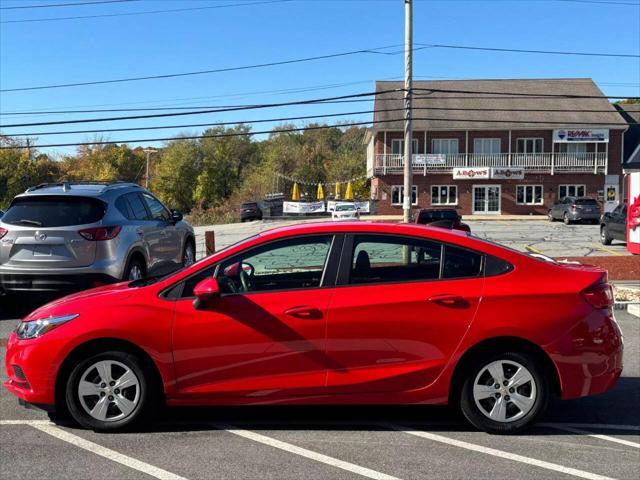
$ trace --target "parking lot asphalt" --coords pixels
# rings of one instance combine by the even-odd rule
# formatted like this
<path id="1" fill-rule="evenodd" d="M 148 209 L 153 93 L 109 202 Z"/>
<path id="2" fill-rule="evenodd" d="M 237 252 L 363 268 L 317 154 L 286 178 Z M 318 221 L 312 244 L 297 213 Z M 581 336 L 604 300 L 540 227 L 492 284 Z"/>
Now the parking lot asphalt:
<path id="1" fill-rule="evenodd" d="M 612 255 L 629 255 L 624 242 L 614 241 L 609 247 L 600 244 L 599 225 L 585 224 L 565 225 L 561 222 L 549 222 L 541 219 L 521 220 L 476 220 L 464 217 L 464 222 L 469 224 L 473 234 L 502 244 L 520 251 L 540 253 L 553 257 L 570 257 Z M 215 233 L 216 249 L 219 249 L 265 230 L 301 222 L 298 220 L 283 220 L 279 221 L 264 221 L 196 227 L 197 258 L 201 258 L 205 255 L 204 232 L 211 229 Z"/>
<path id="2" fill-rule="evenodd" d="M 100 434 L 73 426 L 51 424 L 43 411 L 23 409 L 5 389 L 0 390 L 0 479 L 83 479 L 87 478 L 130 479 L 158 478 L 175 480 L 220 478 L 249 479 L 345 479 L 349 478 L 456 479 L 478 478 L 505 479 L 554 479 L 558 478 L 619 479 L 636 478 L 640 465 L 640 319 L 617 309 L 616 315 L 623 331 L 625 344 L 623 375 L 613 390 L 598 396 L 568 401 L 553 401 L 545 418 L 525 435 L 503 437 L 478 432 L 466 424 L 453 408 L 418 406 L 343 407 L 334 406 L 166 409 L 156 422 L 140 431 L 117 434 Z M 6 312 L 0 323 L 0 338 L 6 338 L 18 320 L 8 318 Z M 0 348 L 0 361 L 4 364 L 4 349 Z M 7 379 L 3 369 L 1 379 Z"/>

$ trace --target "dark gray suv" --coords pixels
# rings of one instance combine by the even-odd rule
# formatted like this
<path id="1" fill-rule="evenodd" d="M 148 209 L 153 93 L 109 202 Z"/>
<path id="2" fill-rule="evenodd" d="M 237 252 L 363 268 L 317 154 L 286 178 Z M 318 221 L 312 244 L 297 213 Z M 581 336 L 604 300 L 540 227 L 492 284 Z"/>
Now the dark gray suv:
<path id="1" fill-rule="evenodd" d="M 7 292 L 28 291 L 72 291 L 124 280 L 136 280 L 144 277 L 168 273 L 195 260 L 195 237 L 192 227 L 182 220 L 182 214 L 177 211 L 170 211 L 148 191 L 133 183 L 70 182 L 59 184 L 45 184 L 30 188 L 24 193 L 16 196 L 0 221 L 0 289 Z"/>
<path id="2" fill-rule="evenodd" d="M 551 208 L 548 213 L 548 219 L 552 222 L 557 219 L 562 221 L 567 225 L 572 223 L 582 221 L 589 221 L 593 223 L 599 222 L 600 218 L 600 207 L 598 203 L 595 199 L 588 197 L 565 197 L 562 201 L 556 202 Z"/>

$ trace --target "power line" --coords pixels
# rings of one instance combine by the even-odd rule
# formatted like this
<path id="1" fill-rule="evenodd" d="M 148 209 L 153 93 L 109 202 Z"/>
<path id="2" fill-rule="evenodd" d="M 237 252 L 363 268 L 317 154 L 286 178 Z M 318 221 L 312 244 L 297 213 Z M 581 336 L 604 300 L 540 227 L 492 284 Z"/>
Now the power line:
<path id="1" fill-rule="evenodd" d="M 519 49 L 485 47 L 480 47 L 461 45 L 427 44 L 418 43 L 417 45 L 434 48 L 473 50 L 482 51 L 503 52 L 520 53 L 543 54 L 557 55 L 584 56 L 606 57 L 621 58 L 640 58 L 640 54 L 628 54 L 612 53 L 590 52 L 562 51 L 537 50 Z"/>
<path id="2" fill-rule="evenodd" d="M 200 7 L 179 8 L 173 9 L 132 12 L 106 14 L 102 14 L 78 16 L 56 17 L 35 19 L 20 19 L 16 20 L 0 21 L 0 24 L 12 24 L 54 21 L 84 19 L 129 16 L 152 14 L 169 13 L 191 11 L 226 8 L 242 6 L 248 6 L 289 2 L 294 0 L 266 0 L 246 3 L 236 3 L 220 5 Z"/>
<path id="3" fill-rule="evenodd" d="M 399 45 L 391 45 L 389 46 L 379 47 L 368 49 L 362 49 L 310 57 L 258 64 L 188 72 L 125 78 L 84 82 L 35 86 L 4 89 L 0 89 L 2 93 L 21 91 L 26 91 L 83 86 L 105 84 L 119 83 L 135 81 L 172 78 L 199 75 L 252 69 L 307 62 L 332 58 L 342 57 L 368 53 L 371 54 L 384 54 L 381 50 L 397 47 Z"/>
<path id="4" fill-rule="evenodd" d="M 398 119 L 380 120 L 376 120 L 364 122 L 352 122 L 333 125 L 324 125 L 301 127 L 297 127 L 285 129 L 255 131 L 253 132 L 238 132 L 206 135 L 186 136 L 177 136 L 156 138 L 138 139 L 133 139 L 122 141 L 100 141 L 71 143 L 51 144 L 31 145 L 30 148 L 44 148 L 77 146 L 137 143 L 147 143 L 164 141 L 187 140 L 192 140 L 208 138 L 218 138 L 242 136 L 251 136 L 265 134 L 282 133 L 335 128 L 339 128 L 397 122 L 402 122 L 403 118 Z M 524 121 L 469 119 L 443 119 L 416 117 L 412 120 L 421 121 L 475 122 L 517 124 L 522 124 L 567 125 L 567 122 L 531 121 Z M 588 122 L 579 122 L 582 126 L 593 125 L 601 126 L 604 123 Z M 27 148 L 26 146 L 0 146 L 0 149 Z M 626 127 L 627 123 L 621 123 L 619 127 Z"/>
<path id="5" fill-rule="evenodd" d="M 159 118 L 190 115 L 194 115 L 256 109 L 271 108 L 294 105 L 321 104 L 328 101 L 357 98 L 373 96 L 396 91 L 400 91 L 400 89 L 391 89 L 378 92 L 369 92 L 347 95 L 306 100 L 246 106 L 205 110 L 144 115 L 113 117 L 90 119 L 83 119 L 43 122 L 0 125 L 0 128 L 9 128 L 33 126 L 39 126 L 65 124 L 103 122 L 125 120 L 131 120 L 147 118 Z"/>
<path id="6" fill-rule="evenodd" d="M 35 137 L 55 135 L 101 133 L 125 132 L 132 131 L 155 130 L 180 128 L 209 127 L 240 124 L 279 122 L 302 120 L 306 120 L 332 117 L 371 114 L 389 112 L 404 111 L 404 108 L 391 108 L 389 109 L 380 109 L 311 115 L 251 120 L 242 120 L 222 122 L 213 122 L 190 124 L 132 127 L 105 129 L 79 130 L 72 130 L 48 132 L 30 132 L 6 135 L 8 137 Z M 552 109 L 514 109 L 502 108 L 498 109 L 484 108 L 412 107 L 413 111 L 427 110 L 432 111 L 468 111 L 491 112 L 542 112 L 575 113 L 575 110 Z M 580 113 L 619 113 L 614 110 L 604 110 L 591 109 L 587 110 L 580 110 Z M 575 124 L 575 121 L 571 120 L 567 122 L 553 122 L 561 125 Z M 439 121 L 456 121 L 451 119 L 432 118 L 428 120 Z M 588 122 L 579 125 L 602 125 L 602 123 Z M 532 123 L 528 121 L 515 121 L 512 123 Z M 485 121 L 479 119 L 475 121 Z"/>
<path id="7" fill-rule="evenodd" d="M 118 3 L 122 3 L 139 1 L 141 0 L 101 0 L 97 1 L 94 1 L 71 3 L 49 4 L 29 5 L 10 6 L 6 7 L 0 6 L 0 10 L 8 10 L 29 9 L 42 8 L 65 7 L 69 7 L 91 5 L 96 5 Z"/>

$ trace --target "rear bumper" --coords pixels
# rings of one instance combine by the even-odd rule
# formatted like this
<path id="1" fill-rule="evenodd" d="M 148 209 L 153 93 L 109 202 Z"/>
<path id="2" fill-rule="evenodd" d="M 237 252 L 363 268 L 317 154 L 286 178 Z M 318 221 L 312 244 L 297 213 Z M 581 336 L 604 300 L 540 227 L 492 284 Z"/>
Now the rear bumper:
<path id="1" fill-rule="evenodd" d="M 600 213 L 575 212 L 568 212 L 567 214 L 569 219 L 573 221 L 590 220 L 596 220 L 600 221 Z"/>
<path id="2" fill-rule="evenodd" d="M 4 273 L 0 272 L 0 289 L 10 293 L 13 292 L 71 292 L 83 290 L 118 282 L 120 280 L 110 275 L 102 273 L 55 274 L 44 273 L 40 272 L 36 273 Z"/>
<path id="3" fill-rule="evenodd" d="M 550 355 L 556 366 L 559 375 L 562 399 L 568 399 L 581 397 L 603 393 L 613 388 L 623 369 L 623 344 L 622 335 L 611 310 L 595 310 L 585 320 L 574 327 L 571 332 L 558 341 L 553 347 L 554 351 Z"/>

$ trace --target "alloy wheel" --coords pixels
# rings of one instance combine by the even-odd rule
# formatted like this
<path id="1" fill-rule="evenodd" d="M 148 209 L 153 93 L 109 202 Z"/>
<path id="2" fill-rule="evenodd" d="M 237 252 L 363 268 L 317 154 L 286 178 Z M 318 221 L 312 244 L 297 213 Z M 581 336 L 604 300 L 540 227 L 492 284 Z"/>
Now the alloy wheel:
<path id="1" fill-rule="evenodd" d="M 122 363 L 114 360 L 101 360 L 88 367 L 81 376 L 77 388 L 78 398 L 83 409 L 94 419 L 104 422 L 112 422 L 124 419 L 133 413 L 141 399 L 140 382 L 133 370 Z"/>
<path id="2" fill-rule="evenodd" d="M 130 270 L 129 273 L 129 280 L 133 281 L 141 279 L 143 275 L 142 276 L 142 271 L 141 267 L 137 264 L 133 264 L 135 265 L 132 265 Z"/>
<path id="3" fill-rule="evenodd" d="M 496 360 L 483 367 L 476 376 L 473 386 L 473 398 L 480 412 L 488 418 L 496 422 L 505 423 L 516 421 L 529 413 L 535 404 L 537 397 L 537 391 L 535 381 L 530 371 L 519 363 L 511 360 Z"/>

